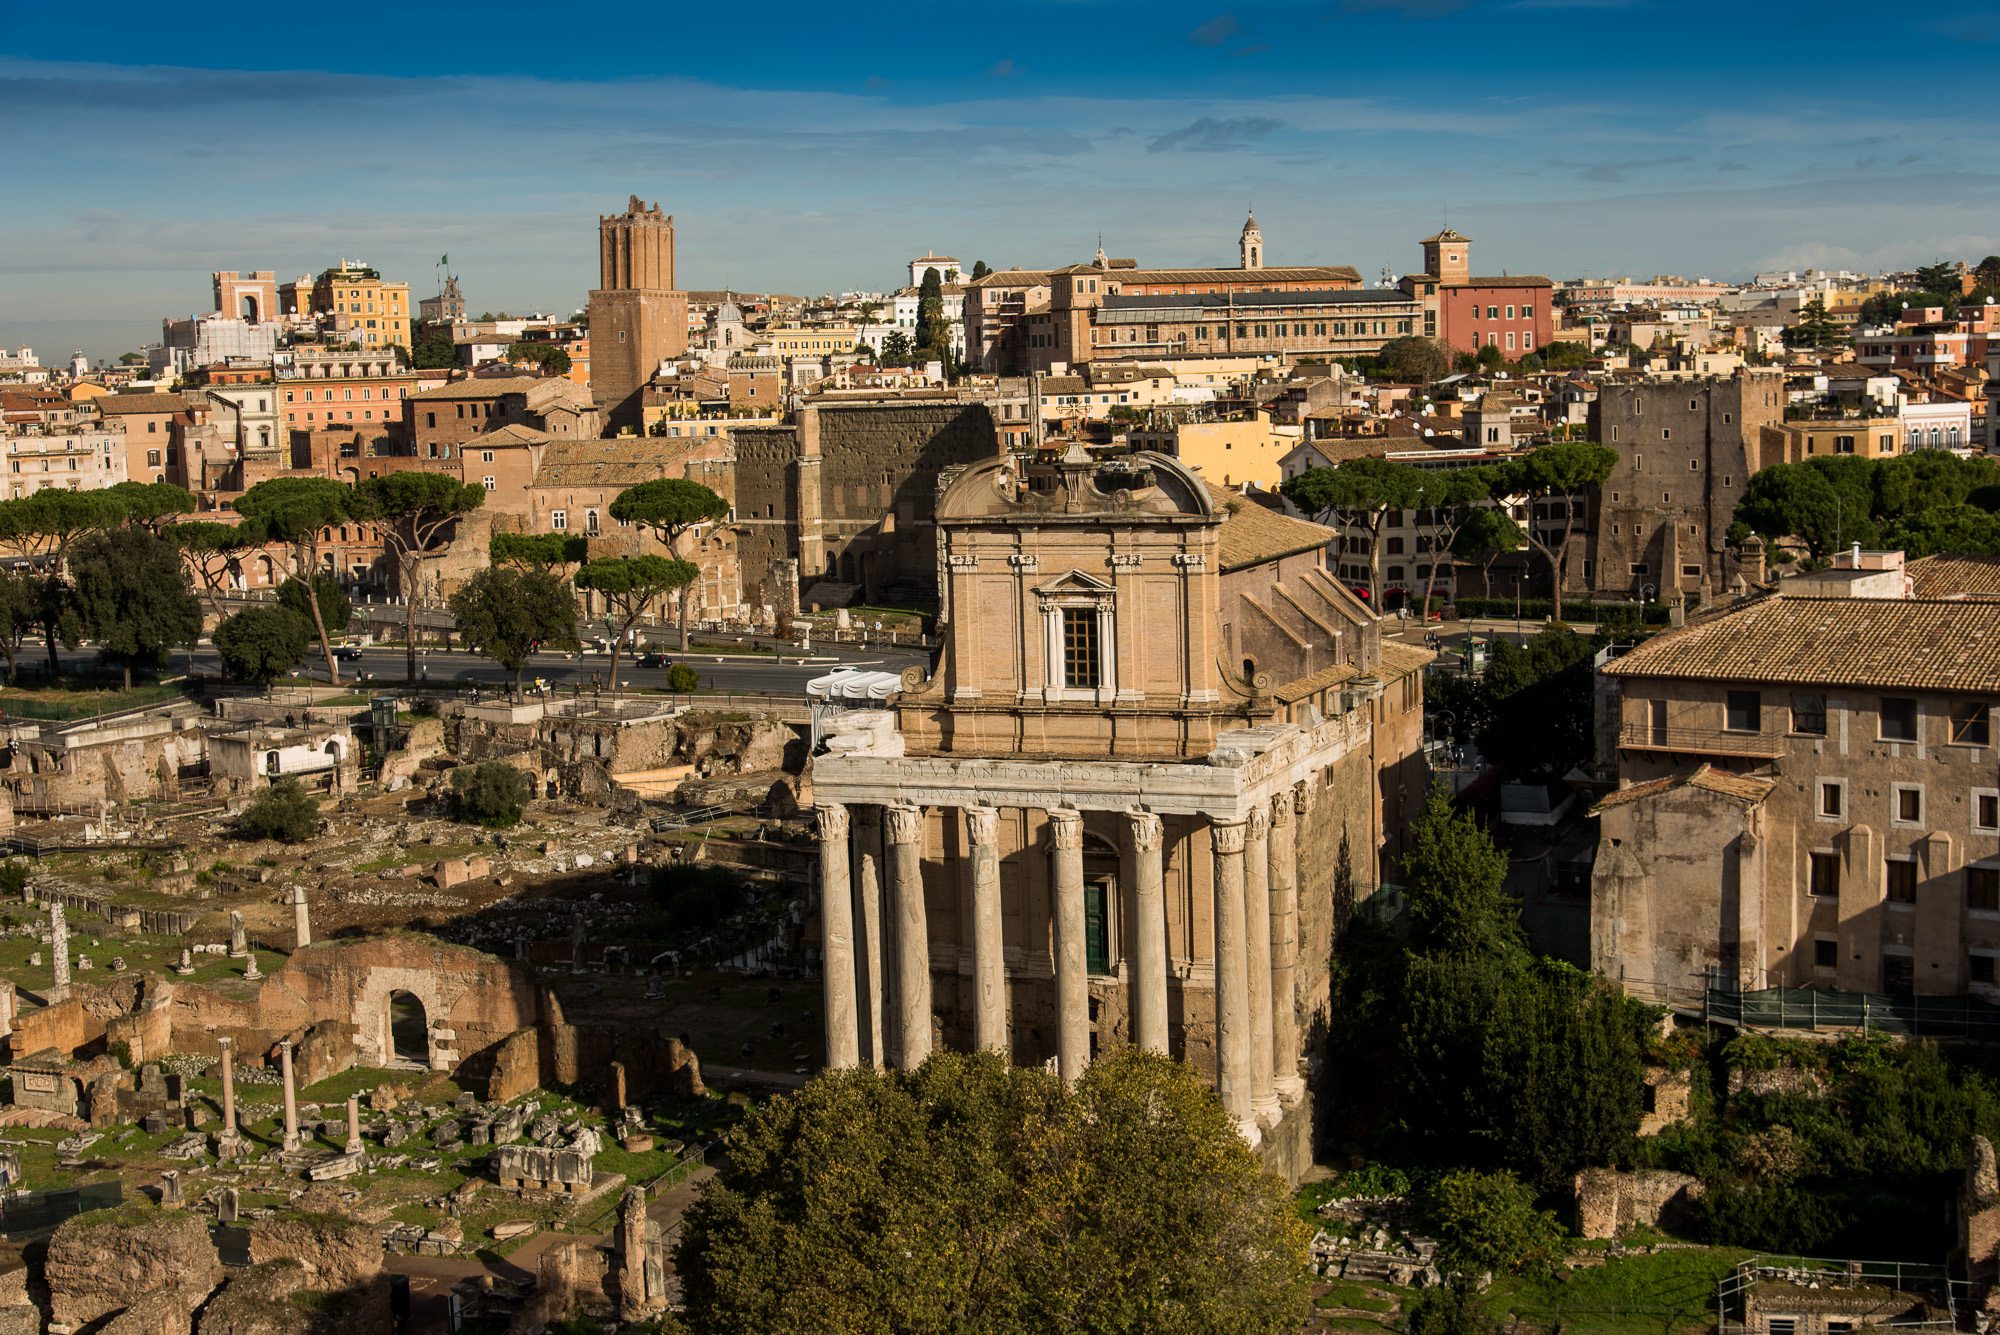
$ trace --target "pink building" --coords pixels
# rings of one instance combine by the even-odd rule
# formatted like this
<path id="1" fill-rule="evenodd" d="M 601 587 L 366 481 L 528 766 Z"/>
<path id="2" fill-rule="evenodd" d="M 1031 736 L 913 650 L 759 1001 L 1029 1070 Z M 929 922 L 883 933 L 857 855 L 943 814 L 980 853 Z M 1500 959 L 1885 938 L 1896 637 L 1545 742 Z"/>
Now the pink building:
<path id="1" fill-rule="evenodd" d="M 1423 241 L 1424 271 L 1401 279 L 1402 290 L 1423 301 L 1428 309 L 1424 332 L 1457 351 L 1474 352 L 1489 345 L 1500 349 L 1511 362 L 1549 343 L 1554 335 L 1553 284 L 1546 276 L 1472 276 L 1469 267 L 1470 239 L 1449 228 Z"/>

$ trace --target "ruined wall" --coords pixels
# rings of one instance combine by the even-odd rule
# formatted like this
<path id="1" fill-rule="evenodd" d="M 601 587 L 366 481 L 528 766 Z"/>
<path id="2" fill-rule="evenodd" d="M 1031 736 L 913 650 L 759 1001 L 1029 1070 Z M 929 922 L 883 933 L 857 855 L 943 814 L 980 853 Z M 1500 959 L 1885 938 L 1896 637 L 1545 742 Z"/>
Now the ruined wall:
<path id="1" fill-rule="evenodd" d="M 773 559 L 797 555 L 800 542 L 796 497 L 799 446 L 797 428 L 790 426 L 740 427 L 734 428 L 734 469 L 730 487 L 736 510 L 736 555 L 740 580 L 745 573 L 766 571 Z"/>
<path id="2" fill-rule="evenodd" d="M 1579 1234 L 1586 1239 L 1614 1238 L 1621 1230 L 1637 1226 L 1674 1228 L 1686 1222 L 1693 1203 L 1703 1195 L 1704 1185 L 1698 1178 L 1662 1170 L 1627 1172 L 1595 1167 L 1579 1173 L 1575 1180 Z"/>
<path id="3" fill-rule="evenodd" d="M 72 995 L 69 999 L 55 1005 L 18 1013 L 13 1022 L 13 1052 L 31 1054 L 53 1048 L 67 1056 L 105 1035 L 105 1020 L 86 1012 L 80 995 Z"/>
<path id="4" fill-rule="evenodd" d="M 489 1077 L 487 1096 L 489 1101 L 505 1103 L 538 1089 L 541 1083 L 540 1038 L 534 1029 L 522 1029 L 509 1036 L 494 1048 L 492 1058 L 492 1072 Z"/>
<path id="5" fill-rule="evenodd" d="M 899 581 L 916 584 L 936 597 L 936 557 L 933 514 L 939 470 L 991 457 L 1001 452 L 991 410 L 985 403 L 831 404 L 807 410 L 817 412 L 823 537 L 820 552 L 800 551 L 802 580 L 824 575 L 863 584 L 865 597 L 875 597 L 886 584 Z M 744 569 L 759 569 L 745 553 Z"/>
<path id="6" fill-rule="evenodd" d="M 386 1041 L 390 994 L 407 991 L 419 1001 L 433 1030 L 433 1057 L 455 1070 L 465 1061 L 482 1068 L 491 1061 L 491 1050 L 515 1031 L 535 1023 L 538 1011 L 535 990 L 525 967 L 470 948 L 448 945 L 427 937 L 395 936 L 355 941 L 320 941 L 294 953 L 282 968 L 265 978 L 254 1003 L 232 1002 L 202 987 L 178 988 L 174 1008 L 174 1044 L 178 1051 L 217 1054 L 216 1037 L 230 1035 L 245 1053 L 263 1050 L 279 1038 L 324 1021 L 348 1028 L 362 1064 L 382 1065 L 381 1045 Z"/>
<path id="7" fill-rule="evenodd" d="M 389 1335 L 393 1327 L 387 1275 L 362 1286 L 331 1291 L 325 1299 L 307 1305 L 296 1301 L 293 1295 L 316 1289 L 308 1270 L 290 1258 L 268 1261 L 238 1274 L 208 1305 L 201 1316 L 200 1335 Z"/>
<path id="8" fill-rule="evenodd" d="M 385 1271 L 380 1232 L 365 1221 L 337 1216 L 294 1212 L 254 1221 L 248 1225 L 250 1262 L 255 1266 L 276 1260 L 292 1260 L 305 1270 L 308 1287 L 329 1291 L 363 1286 L 376 1280 Z"/>
<path id="9" fill-rule="evenodd" d="M 191 1311 L 223 1278 L 219 1257 L 202 1219 L 190 1213 L 162 1212 L 134 1220 L 130 1209 L 81 1215 L 62 1224 L 50 1241 L 45 1264 L 53 1320 L 75 1327 L 125 1309 L 145 1295 L 164 1289 L 177 1293 Z"/>

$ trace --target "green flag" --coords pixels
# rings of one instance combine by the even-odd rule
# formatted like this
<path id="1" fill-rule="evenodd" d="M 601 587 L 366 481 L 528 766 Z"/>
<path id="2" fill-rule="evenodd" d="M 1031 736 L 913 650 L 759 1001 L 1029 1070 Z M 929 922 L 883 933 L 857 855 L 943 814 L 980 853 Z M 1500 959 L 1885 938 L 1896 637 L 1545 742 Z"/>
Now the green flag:
<path id="1" fill-rule="evenodd" d="M 442 266 L 448 265 L 448 254 L 441 257 L 440 264 Z"/>

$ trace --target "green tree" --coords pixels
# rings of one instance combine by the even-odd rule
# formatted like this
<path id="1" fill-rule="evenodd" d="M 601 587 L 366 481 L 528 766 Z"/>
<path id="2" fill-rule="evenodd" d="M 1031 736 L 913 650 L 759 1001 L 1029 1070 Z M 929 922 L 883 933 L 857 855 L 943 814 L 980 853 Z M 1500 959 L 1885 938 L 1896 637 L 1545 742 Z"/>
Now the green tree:
<path id="1" fill-rule="evenodd" d="M 449 326 L 425 330 L 417 339 L 409 354 L 410 365 L 417 369 L 449 369 L 459 365 L 458 353 Z"/>
<path id="2" fill-rule="evenodd" d="M 1948 261 L 1939 261 L 1928 265 L 1918 266 L 1914 273 L 1919 286 L 1927 292 L 1959 294 L 1962 286 L 1961 272 L 1955 263 Z"/>
<path id="3" fill-rule="evenodd" d="M 352 600 L 333 580 L 322 576 L 313 581 L 310 596 L 304 580 L 295 576 L 286 579 L 278 588 L 278 602 L 316 626 L 334 627 L 344 630 L 352 616 Z"/>
<path id="4" fill-rule="evenodd" d="M 1873 547 L 1880 539 L 1872 516 L 1875 506 L 1873 462 L 1852 455 L 1778 464 L 1760 470 L 1750 478 L 1734 517 L 1767 539 L 1795 538 L 1803 542 L 1813 560 L 1823 561 L 1834 551 L 1854 541 Z"/>
<path id="5" fill-rule="evenodd" d="M 1408 849 L 1401 860 L 1408 910 L 1410 947 L 1418 952 L 1459 957 L 1496 954 L 1510 955 L 1522 949 L 1518 904 L 1503 890 L 1509 860 L 1443 784 L 1431 788 L 1424 813 L 1411 825 Z"/>
<path id="6" fill-rule="evenodd" d="M 302 616 L 285 606 L 259 606 L 246 609 L 221 621 L 211 637 L 227 676 L 265 688 L 295 668 L 312 648 L 313 626 Z"/>
<path id="7" fill-rule="evenodd" d="M 1451 364 L 1450 350 L 1436 340 L 1420 335 L 1410 335 L 1386 341 L 1377 355 L 1376 362 L 1381 371 L 1400 384 L 1424 384 L 1437 380 L 1449 373 Z"/>
<path id="8" fill-rule="evenodd" d="M 1602 484 L 1616 467 L 1619 457 L 1613 449 L 1589 442 L 1559 442 L 1543 446 L 1502 466 L 1496 474 L 1496 494 L 1528 498 L 1532 516 L 1538 503 L 1552 503 L 1551 510 L 1559 510 L 1563 525 L 1558 540 L 1548 541 L 1549 530 L 1532 520 L 1523 534 L 1528 544 L 1544 557 L 1550 570 L 1553 618 L 1561 621 L 1564 572 L 1569 544 L 1575 532 L 1579 503 L 1592 489 Z"/>
<path id="9" fill-rule="evenodd" d="M 347 485 L 326 478 L 275 478 L 250 487 L 235 503 L 237 513 L 244 517 L 246 534 L 265 540 L 285 542 L 293 548 L 293 571 L 321 572 L 320 549 L 332 525 L 357 519 L 355 495 Z M 302 599 L 319 641 L 331 684 L 340 680 L 326 621 L 317 600 Z M 344 630 L 345 619 L 337 623 Z"/>
<path id="10" fill-rule="evenodd" d="M 1175 1331 L 1275 1332 L 1296 1330 L 1307 1311 L 1306 1230 L 1289 1209 L 1282 1183 L 1262 1169 L 1205 1083 L 1182 1063 L 1125 1045 L 1094 1062 L 1072 1090 L 1038 1067 L 1012 1067 L 994 1054 L 937 1053 L 915 1072 L 856 1070 L 823 1076 L 793 1096 L 755 1107 L 730 1139 L 726 1165 L 691 1209 L 675 1257 L 691 1326 L 721 1335 L 783 1330 L 809 1335 L 944 1335 L 948 1332 L 1068 1329 L 1088 1335 Z"/>
<path id="11" fill-rule="evenodd" d="M 118 358 L 119 364 L 123 366 L 134 366 L 146 363 L 147 359 L 144 355 L 137 352 L 127 352 Z"/>
<path id="12" fill-rule="evenodd" d="M 1504 758 L 1514 772 L 1528 782 L 1552 783 L 1592 757 L 1596 642 L 1559 625 L 1549 625 L 1521 648 L 1502 638 L 1493 645 L 1483 684 L 1491 722 L 1479 733 L 1479 746 L 1484 755 Z"/>
<path id="13" fill-rule="evenodd" d="M 970 275 L 970 281 L 975 282 L 989 275 L 994 271 L 983 260 L 976 260 Z"/>
<path id="14" fill-rule="evenodd" d="M 1848 337 L 1827 312 L 1823 299 L 1815 298 L 1802 307 L 1799 324 L 1788 326 L 1783 332 L 1783 341 L 1788 348 L 1814 350 L 1835 348 L 1847 345 Z"/>
<path id="15" fill-rule="evenodd" d="M 179 549 L 195 580 L 202 589 L 219 624 L 224 614 L 221 599 L 233 579 L 241 579 L 241 555 L 254 545 L 239 525 L 199 520 L 166 525 L 160 535 Z"/>
<path id="16" fill-rule="evenodd" d="M 1475 356 L 1476 363 L 1479 368 L 1489 371 L 1498 370 L 1506 364 L 1506 358 L 1497 345 L 1489 344 L 1480 348 Z"/>
<path id="17" fill-rule="evenodd" d="M 466 647 L 489 658 L 514 674 L 516 695 L 522 690 L 522 674 L 532 653 L 541 645 L 571 651 L 581 648 L 576 635 L 579 608 L 574 593 L 550 571 L 543 569 L 518 570 L 498 565 L 477 572 L 449 597 L 449 607 Z"/>
<path id="18" fill-rule="evenodd" d="M 902 330 L 898 329 L 890 332 L 882 342 L 880 364 L 887 366 L 900 366 L 909 364 L 912 358 L 912 350 L 910 340 Z"/>
<path id="19" fill-rule="evenodd" d="M 1464 1170 L 1444 1175 L 1423 1194 L 1422 1209 L 1426 1224 L 1437 1236 L 1440 1267 L 1470 1273 L 1480 1272 L 1545 1274 L 1567 1253 L 1563 1233 L 1553 1213 L 1535 1209 L 1535 1193 L 1510 1172 L 1483 1173 Z"/>
<path id="20" fill-rule="evenodd" d="M 1341 529 L 1340 550 L 1346 552 L 1353 541 L 1345 531 L 1348 526 L 1367 526 L 1369 535 L 1366 541 L 1371 570 L 1370 597 L 1375 608 L 1381 606 L 1382 531 L 1390 511 L 1414 507 L 1421 492 L 1424 474 L 1410 465 L 1382 459 L 1366 458 L 1347 461 L 1333 468 L 1310 468 L 1281 484 L 1280 491 L 1307 512 Z"/>
<path id="21" fill-rule="evenodd" d="M 1450 549 L 1455 558 L 1466 560 L 1478 559 L 1482 563 L 1484 596 L 1491 598 L 1491 566 L 1498 555 L 1517 550 L 1525 540 L 1522 530 L 1502 509 L 1491 506 L 1475 508 L 1453 538 Z"/>
<path id="22" fill-rule="evenodd" d="M 914 342 L 919 356 L 944 356 L 951 344 L 944 313 L 941 275 L 934 266 L 925 270 L 919 290 L 916 330 Z"/>
<path id="23" fill-rule="evenodd" d="M 1547 369 L 1563 371 L 1582 369 L 1593 359 L 1591 351 L 1587 343 L 1568 341 L 1553 341 L 1539 350 Z"/>
<path id="24" fill-rule="evenodd" d="M 1422 471 L 1416 503 L 1420 533 L 1418 554 L 1431 556 L 1422 607 L 1424 615 L 1428 616 L 1439 575 L 1450 565 L 1450 557 L 1460 532 L 1481 513 L 1490 513 L 1491 490 L 1494 477 L 1490 467 Z"/>
<path id="25" fill-rule="evenodd" d="M 318 813 L 319 799 L 309 793 L 294 778 L 281 778 L 272 782 L 242 812 L 241 819 L 246 826 L 264 837 L 290 844 L 310 839 L 318 833 L 322 822 Z"/>
<path id="26" fill-rule="evenodd" d="M 171 648 L 193 646 L 203 629 L 200 601 L 191 593 L 179 549 L 144 529 L 123 529 L 93 536 L 78 545 L 70 557 L 76 609 L 85 634 L 99 642 L 101 656 L 121 666 L 126 690 L 130 690 L 133 665 L 164 667 Z"/>
<path id="27" fill-rule="evenodd" d="M 460 766 L 451 772 L 451 783 L 461 820 L 494 829 L 511 827 L 519 822 L 523 807 L 532 795 L 529 780 L 518 768 L 500 761 L 490 761 L 475 765 Z"/>
<path id="28" fill-rule="evenodd" d="M 570 374 L 572 362 L 566 351 L 553 343 L 521 341 L 509 345 L 508 360 L 534 364 L 550 375 L 563 376 Z"/>
<path id="29" fill-rule="evenodd" d="M 406 682 L 417 681 L 416 614 L 427 593 L 423 575 L 426 562 L 449 540 L 461 518 L 484 505 L 487 493 L 481 484 L 462 484 L 455 475 L 414 470 L 398 470 L 364 480 L 355 488 L 354 511 L 356 517 L 377 522 L 387 551 L 395 558 L 399 588 L 405 603 Z"/>
<path id="30" fill-rule="evenodd" d="M 677 693 L 691 693 L 699 689 L 700 681 L 698 672 L 693 668 L 685 664 L 675 664 L 667 671 L 666 684 L 669 691 Z"/>
<path id="31" fill-rule="evenodd" d="M 719 522 L 729 516 L 730 504 L 708 487 L 686 479 L 656 479 L 625 489 L 613 501 L 609 509 L 614 519 L 639 525 L 651 531 L 670 557 L 685 559 L 686 554 L 678 550 L 683 538 L 707 524 Z M 682 587 L 680 603 L 680 648 L 684 653 L 689 647 L 694 580 Z"/>
<path id="32" fill-rule="evenodd" d="M 578 569 L 572 580 L 577 588 L 595 591 L 604 598 L 608 614 L 616 627 L 609 668 L 610 684 L 616 690 L 619 659 L 628 633 L 655 601 L 684 589 L 698 577 L 698 568 L 688 561 L 645 555 L 634 558 L 609 558 L 590 561 Z"/>
<path id="33" fill-rule="evenodd" d="M 36 610 L 41 578 L 30 570 L 0 569 L 0 654 L 7 659 L 8 685 L 16 685 L 18 681 L 17 657 L 26 634 L 38 625 Z"/>
<path id="34" fill-rule="evenodd" d="M 1911 558 L 1940 553 L 1959 555 L 2000 555 L 2000 515 L 1968 503 L 1927 508 L 1891 521 L 1884 527 L 1882 540 L 1886 546 L 1903 551 Z"/>
<path id="35" fill-rule="evenodd" d="M 588 559 L 588 540 L 580 535 L 553 532 L 536 534 L 497 532 L 490 539 L 489 556 L 492 563 L 511 565 L 520 569 L 538 569 L 558 573 L 566 580 L 571 569 Z"/>
<path id="36" fill-rule="evenodd" d="M 173 483 L 128 481 L 109 488 L 107 494 L 118 499 L 124 506 L 123 522 L 137 525 L 157 534 L 171 516 L 195 512 L 196 502 L 189 492 Z"/>

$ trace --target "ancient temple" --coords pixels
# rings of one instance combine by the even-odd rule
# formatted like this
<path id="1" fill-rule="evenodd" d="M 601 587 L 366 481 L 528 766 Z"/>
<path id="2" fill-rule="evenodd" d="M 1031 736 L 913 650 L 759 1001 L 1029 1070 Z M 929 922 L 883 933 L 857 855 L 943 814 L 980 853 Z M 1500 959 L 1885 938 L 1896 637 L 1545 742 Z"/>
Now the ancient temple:
<path id="1" fill-rule="evenodd" d="M 1306 1069 L 1327 1018 L 1329 953 L 1337 928 L 1394 864 L 1407 816 L 1423 800 L 1421 651 L 1383 638 L 1380 620 L 1325 568 L 1328 530 L 1217 490 L 1171 457 L 1144 453 L 1100 464 L 1078 447 L 1052 468 L 1001 457 L 964 467 L 942 487 L 936 511 L 946 642 L 934 675 L 912 671 L 883 707 L 835 716 L 811 779 L 820 822 L 829 1065 L 916 1065 L 937 1045 L 1001 1050 L 1018 1063 L 1050 1062 L 1072 1080 L 1109 1045 L 1135 1043 L 1184 1057 L 1209 1071 L 1247 1139 L 1294 1176 L 1311 1159 Z"/>

